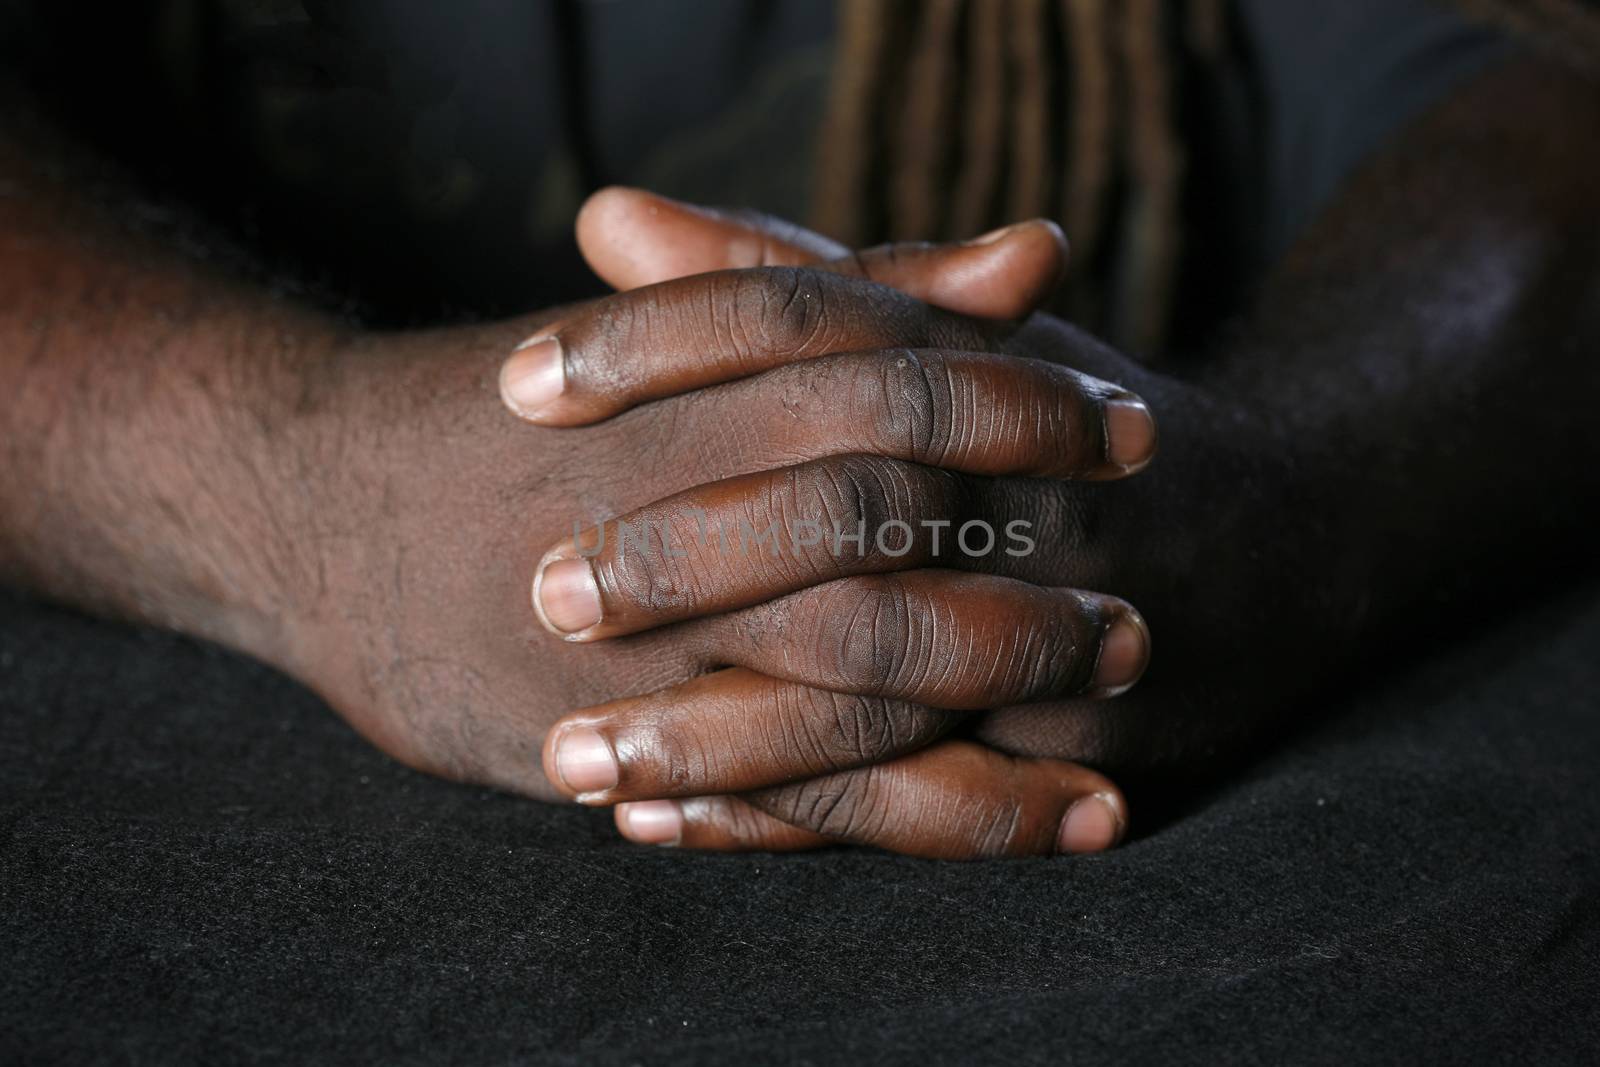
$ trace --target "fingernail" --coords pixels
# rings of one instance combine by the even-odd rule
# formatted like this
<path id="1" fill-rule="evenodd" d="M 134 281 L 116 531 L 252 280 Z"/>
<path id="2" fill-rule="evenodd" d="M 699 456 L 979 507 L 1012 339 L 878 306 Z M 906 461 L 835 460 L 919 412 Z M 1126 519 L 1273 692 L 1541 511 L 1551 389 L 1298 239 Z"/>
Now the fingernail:
<path id="1" fill-rule="evenodd" d="M 528 340 L 518 347 L 502 366 L 500 384 L 503 401 L 520 416 L 533 417 L 562 394 L 565 384 L 564 360 L 559 340 L 552 336 Z"/>
<path id="2" fill-rule="evenodd" d="M 581 794 L 607 790 L 617 786 L 619 779 L 618 765 L 609 745 L 598 731 L 585 727 L 576 727 L 563 733 L 556 742 L 555 765 L 560 778 L 573 792 Z"/>
<path id="3" fill-rule="evenodd" d="M 1119 690 L 1132 685 L 1142 674 L 1148 658 L 1148 642 L 1142 618 L 1130 610 L 1119 615 L 1104 634 L 1092 684 L 1095 689 Z"/>
<path id="4" fill-rule="evenodd" d="M 1157 438 L 1155 422 L 1148 408 L 1142 400 L 1126 396 L 1105 402 L 1103 415 L 1106 444 L 1106 461 L 1129 472 L 1147 464 L 1155 453 Z"/>
<path id="5" fill-rule="evenodd" d="M 620 831 L 629 839 L 642 844 L 675 845 L 681 838 L 683 819 L 678 804 L 669 800 L 653 800 L 618 805 L 616 816 Z"/>
<path id="6" fill-rule="evenodd" d="M 582 559 L 555 560 L 545 566 L 535 584 L 535 603 L 542 619 L 550 628 L 565 635 L 585 630 L 601 622 L 602 609 L 599 591 L 588 562 Z"/>
<path id="7" fill-rule="evenodd" d="M 1110 794 L 1097 793 L 1079 799 L 1070 806 L 1061 824 L 1057 840 L 1058 851 L 1065 853 L 1081 853 L 1102 851 L 1116 844 L 1121 836 L 1124 823 L 1119 804 Z"/>

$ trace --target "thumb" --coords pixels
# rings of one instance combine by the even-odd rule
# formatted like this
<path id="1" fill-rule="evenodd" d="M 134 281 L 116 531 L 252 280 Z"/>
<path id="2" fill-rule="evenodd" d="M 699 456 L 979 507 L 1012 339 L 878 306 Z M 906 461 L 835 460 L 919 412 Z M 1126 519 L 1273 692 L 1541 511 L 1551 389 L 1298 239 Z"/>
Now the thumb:
<path id="1" fill-rule="evenodd" d="M 961 314 L 1000 319 L 1020 318 L 1035 309 L 1059 283 L 1066 266 L 1067 240 L 1054 223 L 1040 219 L 1021 222 L 966 242 L 935 244 L 917 242 L 882 245 L 853 254 L 837 242 L 793 224 L 763 214 L 693 206 L 637 189 L 610 186 L 590 196 L 576 219 L 578 243 L 587 262 L 605 282 L 621 290 L 715 270 L 808 265 L 860 277 L 895 288 L 925 302 Z"/>
<path id="2" fill-rule="evenodd" d="M 754 267 L 812 265 L 848 255 L 846 247 L 797 226 L 760 213 L 727 211 L 686 204 L 638 189 L 614 186 L 594 192 L 581 207 L 576 224 L 578 244 L 588 264 L 602 279 L 620 291 L 698 273 Z"/>

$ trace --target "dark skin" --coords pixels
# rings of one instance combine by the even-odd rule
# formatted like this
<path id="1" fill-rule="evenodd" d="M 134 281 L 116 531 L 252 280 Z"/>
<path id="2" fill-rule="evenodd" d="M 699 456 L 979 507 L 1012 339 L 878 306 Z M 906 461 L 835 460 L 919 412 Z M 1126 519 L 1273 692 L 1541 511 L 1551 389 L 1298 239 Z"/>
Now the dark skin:
<path id="1" fill-rule="evenodd" d="M 1600 253 L 1591 201 L 1600 167 L 1596 90 L 1579 78 L 1524 64 L 1490 74 L 1423 119 L 1367 166 L 1270 281 L 1255 314 L 1207 360 L 1146 367 L 1042 315 L 1015 330 L 956 313 L 1007 314 L 1019 309 L 951 301 L 947 277 L 971 272 L 972 250 L 865 258 L 869 277 L 764 268 L 630 289 L 720 261 L 633 249 L 603 275 L 630 292 L 541 319 L 414 335 L 368 336 L 211 277 L 100 228 L 10 156 L 24 193 L 0 205 L 5 302 L 0 380 L 27 398 L 4 415 L 8 460 L 0 565 L 11 581 L 109 613 L 173 625 L 241 647 L 305 679 L 382 748 L 423 769 L 543 796 L 565 792 L 554 747 L 580 721 L 623 758 L 618 783 L 591 802 L 691 797 L 619 822 L 630 836 L 714 848 L 788 848 L 841 839 L 934 856 L 1012 855 L 1105 846 L 1122 834 L 1127 804 L 1108 779 L 1205 777 L 1302 720 L 1319 689 L 1353 677 L 1448 612 L 1492 602 L 1510 571 L 1518 584 L 1572 557 L 1575 506 L 1595 499 L 1598 440 L 1584 401 L 1598 377 L 1588 348 L 1600 334 Z M 809 571 L 755 565 L 676 574 L 665 598 L 601 563 L 602 628 L 564 644 L 535 623 L 526 596 L 539 561 L 572 534 L 571 520 L 620 516 L 689 490 L 722 507 L 805 485 L 866 487 L 848 498 L 930 519 L 1028 519 L 1051 533 L 1029 557 L 943 558 L 924 550 L 874 564 L 816 557 Z M 498 363 L 518 340 L 553 324 L 566 352 L 568 423 L 600 419 L 584 428 L 526 427 L 491 402 Z M 1026 448 L 984 407 L 942 403 L 930 364 L 978 396 L 1034 396 L 1054 382 L 1060 417 L 1010 423 L 1042 433 Z M 1138 677 L 1145 645 L 1112 678 L 1097 676 L 1115 622 L 1135 619 L 1134 604 L 1160 645 L 1142 682 L 1113 701 L 1088 700 Z M 742 305 L 789 306 L 803 292 L 822 293 L 834 323 L 765 319 L 737 345 L 707 343 Z M 1161 457 L 1118 450 L 1107 406 L 1135 394 L 1161 419 Z M 596 320 L 673 329 L 606 365 L 584 329 Z M 1054 266 L 1022 251 L 989 275 L 1030 293 Z M 791 234 L 758 250 L 788 263 L 817 255 L 811 239 Z M 803 462 L 828 464 L 829 478 L 771 482 L 769 471 Z M 835 725 L 835 732 L 754 728 L 761 713 Z M 550 723 L 580 705 L 544 753 L 554 787 L 535 766 Z M 864 380 L 902 417 L 864 417 Z M 1105 804 L 1099 824 L 1069 831 L 1088 801 Z M 975 449 L 918 453 L 930 441 L 969 441 Z M 818 640 L 873 619 L 860 641 Z M 683 313 L 639 316 L 640 300 Z M 751 336 L 775 343 L 752 364 Z"/>
<path id="2" fill-rule="evenodd" d="M 1217 354 L 1182 374 L 1138 366 L 1073 335 L 1069 326 L 1038 321 L 1005 343 L 1024 351 L 1072 349 L 1068 362 L 1137 390 L 1162 417 L 1162 459 L 1145 474 L 1111 486 L 1032 482 L 1025 506 L 1036 516 L 1069 516 L 1066 535 L 1027 559 L 999 561 L 1024 581 L 1112 590 L 1141 606 L 1162 647 L 1139 687 L 1110 703 L 1043 699 L 988 714 L 974 735 L 1004 750 L 1069 757 L 1113 770 L 1125 782 L 1190 778 L 1309 718 L 1323 689 L 1383 659 L 1411 625 L 1477 609 L 1504 580 L 1504 553 L 1518 553 L 1514 572 L 1527 581 L 1540 572 L 1517 548 L 1526 538 L 1553 553 L 1579 544 L 1572 499 L 1593 500 L 1596 434 L 1576 405 L 1552 412 L 1535 398 L 1596 381 L 1593 367 L 1568 364 L 1597 333 L 1596 233 L 1586 193 L 1600 157 L 1595 136 L 1566 140 L 1557 131 L 1597 107 L 1592 85 L 1524 67 L 1496 74 L 1434 113 L 1362 173 L 1266 289 L 1257 315 Z M 791 834 L 741 809 L 751 804 L 787 822 L 848 839 L 904 828 L 895 843 L 916 838 L 916 820 L 883 813 L 927 809 L 893 780 L 894 763 L 734 799 L 697 800 L 680 806 L 682 841 L 708 847 L 770 847 Z M 749 768 L 765 759 L 775 781 L 805 773 L 805 751 L 771 759 L 768 745 L 751 745 L 734 778 L 662 779 L 672 755 L 633 740 L 639 721 L 697 730 L 704 748 L 760 717 L 763 700 L 708 700 L 700 685 L 687 693 L 581 712 L 571 720 L 610 739 L 623 767 L 619 785 L 585 800 L 599 802 L 747 789 Z M 1451 163 L 1450 198 L 1440 194 L 1441 162 Z"/>
<path id="3" fill-rule="evenodd" d="M 1010 329 L 942 310 L 857 275 L 870 269 L 914 292 L 918 276 L 954 270 L 1001 312 L 1043 292 L 1059 271 L 1059 235 L 1036 225 L 1001 243 L 964 249 L 887 251 L 805 279 L 830 286 L 869 350 L 807 386 L 785 362 L 830 353 L 791 329 L 806 323 L 772 313 L 782 276 L 752 272 L 693 279 L 657 305 L 678 344 L 704 344 L 707 318 L 764 342 L 745 353 L 784 371 L 631 410 L 582 429 L 531 429 L 505 413 L 494 393 L 503 354 L 543 320 L 613 314 L 634 295 L 503 324 L 408 334 L 370 335 L 208 275 L 94 216 L 30 165 L 38 148 L 7 154 L 19 195 L 5 202 L 6 382 L 24 401 L 7 409 L 8 499 L 0 558 L 11 581 L 103 613 L 151 621 L 211 637 L 262 658 L 308 682 L 379 747 L 417 768 L 549 799 L 557 795 L 540 770 L 540 747 L 548 726 L 569 709 L 685 682 L 730 659 L 730 645 L 746 643 L 750 622 L 738 613 L 579 649 L 565 646 L 538 626 L 527 601 L 541 544 L 555 542 L 579 515 L 619 513 L 696 486 L 808 458 L 826 462 L 856 427 L 848 403 L 901 357 L 870 345 L 926 343 L 956 351 L 987 344 Z M 999 803 L 1024 795 L 1040 837 L 1027 847 L 1051 851 L 1067 809 L 1084 797 L 1122 798 L 1102 774 L 1053 761 L 1004 760 L 988 787 Z M 1069 600 L 1060 612 L 1082 639 L 1058 664 L 1068 681 L 1089 681 L 1106 606 Z M 796 383 L 832 415 L 779 437 L 735 439 L 730 424 L 792 424 Z M 1065 374 L 1057 402 L 1083 412 L 1120 389 Z M 1031 446 L 1006 441 L 1021 463 L 1055 441 L 1045 436 Z M 1001 371 L 987 366 L 968 375 L 993 385 Z M 799 369 L 827 373 L 824 357 Z M 1105 448 L 1088 434 L 1082 449 Z"/>

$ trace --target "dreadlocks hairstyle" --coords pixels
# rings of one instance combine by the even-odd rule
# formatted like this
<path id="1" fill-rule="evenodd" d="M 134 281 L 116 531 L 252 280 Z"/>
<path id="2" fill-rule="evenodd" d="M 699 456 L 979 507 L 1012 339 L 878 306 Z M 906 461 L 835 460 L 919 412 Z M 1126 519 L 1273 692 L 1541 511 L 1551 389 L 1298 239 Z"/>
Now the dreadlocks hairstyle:
<path id="1" fill-rule="evenodd" d="M 1073 283 L 1057 309 L 1130 351 L 1149 353 L 1161 347 L 1170 318 L 1182 245 L 1185 153 L 1177 97 L 1183 71 L 1231 60 L 1227 0 L 839 0 L 840 48 L 817 160 L 812 223 L 820 230 L 855 246 L 884 240 L 962 238 L 1016 219 L 1040 215 L 1060 220 L 1073 243 Z M 1584 0 L 1461 0 L 1463 7 L 1589 61 L 1600 55 L 1600 14 Z"/>
<path id="2" fill-rule="evenodd" d="M 1148 351 L 1161 343 L 1178 257 L 1184 154 L 1174 118 L 1173 67 L 1179 61 L 1216 59 L 1226 41 L 1224 0 L 1188 0 L 1179 7 L 1162 0 L 841 0 L 838 67 L 818 157 L 813 220 L 818 229 L 854 245 L 882 240 L 963 238 L 1008 221 L 1039 215 L 1060 220 L 1072 239 L 1077 282 L 1060 309 L 1130 348 Z"/>

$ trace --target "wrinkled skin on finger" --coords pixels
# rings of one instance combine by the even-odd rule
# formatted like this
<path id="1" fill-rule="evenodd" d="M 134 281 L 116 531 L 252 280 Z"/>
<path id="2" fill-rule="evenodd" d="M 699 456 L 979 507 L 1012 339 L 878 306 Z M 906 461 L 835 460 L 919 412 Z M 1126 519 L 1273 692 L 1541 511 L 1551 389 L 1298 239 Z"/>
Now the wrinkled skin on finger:
<path id="1" fill-rule="evenodd" d="M 1099 485 L 1038 478 L 1014 498 L 1058 535 L 1007 578 L 1119 597 L 1144 614 L 1158 652 L 1139 686 L 1110 703 L 1067 697 L 977 715 L 974 736 L 1006 749 L 1085 760 L 1127 785 L 1208 776 L 1309 714 L 1321 687 L 1360 674 L 1384 646 L 1405 647 L 1409 621 L 1495 603 L 1482 563 L 1503 558 L 1511 575 L 1541 572 L 1510 560 L 1527 544 L 1569 544 L 1547 501 L 1589 484 L 1580 406 L 1548 407 L 1540 400 L 1588 379 L 1570 339 L 1589 332 L 1593 272 L 1547 285 L 1544 271 L 1586 262 L 1567 238 L 1592 216 L 1585 157 L 1567 132 L 1528 117 L 1587 115 L 1593 92 L 1523 66 L 1489 78 L 1422 120 L 1358 174 L 1264 289 L 1258 307 L 1216 358 L 1156 372 L 1047 317 L 985 335 L 999 349 L 1069 366 L 1142 396 L 1161 423 L 1161 457 L 1136 477 Z M 567 648 L 534 620 L 525 583 L 571 517 L 599 523 L 708 482 L 793 464 L 780 443 L 787 406 L 718 408 L 719 384 L 674 404 L 675 394 L 559 435 L 489 410 L 504 350 L 578 309 L 562 309 L 548 321 L 406 338 L 358 339 L 305 390 L 304 418 L 327 423 L 306 448 L 304 551 L 317 578 L 296 614 L 300 670 L 369 733 L 420 764 L 546 795 L 535 746 L 558 710 L 651 694 L 728 665 L 714 621 L 698 619 Z M 1495 486 L 1496 522 L 1472 524 L 1488 485 Z M 710 270 L 703 252 L 729 243 L 725 230 L 687 259 Z M 762 237 L 740 265 L 772 264 Z M 634 253 L 638 268 L 657 282 L 661 263 Z M 795 303 L 754 289 L 756 308 Z M 1514 442 L 1486 429 L 1517 425 Z"/>
<path id="2" fill-rule="evenodd" d="M 1264 412 L 1237 405 L 1180 379 L 1159 375 L 1060 321 L 1039 315 L 997 345 L 1007 352 L 1056 361 L 1140 395 L 1149 394 L 1162 422 L 1162 459 L 1124 485 L 1082 485 L 1071 479 L 964 479 L 953 503 L 947 476 L 865 477 L 871 513 L 904 518 L 893 510 L 907 501 L 929 501 L 929 512 L 956 518 L 979 516 L 998 526 L 1020 519 L 1039 536 L 1036 550 L 1020 558 L 1001 554 L 939 565 L 977 566 L 1043 586 L 1070 586 L 1110 593 L 1143 608 L 1145 599 L 1156 607 L 1150 625 L 1164 649 L 1138 687 L 1110 703 L 1055 698 L 1002 709 L 967 724 L 977 735 L 1010 752 L 1084 760 L 1132 776 L 1161 781 L 1210 774 L 1220 760 L 1248 750 L 1266 718 L 1292 719 L 1271 697 L 1295 692 L 1323 654 L 1335 655 L 1355 630 L 1356 605 L 1322 604 L 1303 612 L 1292 566 L 1276 548 L 1275 532 L 1250 520 L 1252 512 L 1280 501 L 1284 512 L 1338 529 L 1334 500 L 1289 480 L 1295 445 Z M 710 213 L 624 189 L 598 195 L 579 227 L 591 258 L 614 284 L 650 284 L 674 269 L 719 267 L 723 255 L 740 264 L 799 263 L 838 251 L 814 235 L 774 220 Z M 838 260 L 849 271 L 865 261 L 880 279 L 915 258 L 874 252 Z M 1030 420 L 1007 421 L 1005 404 L 968 405 L 996 413 L 994 442 Z M 938 288 L 912 268 L 893 279 L 922 295 Z M 1281 567 L 1283 580 L 1237 581 L 1255 560 L 1257 568 Z M 623 577 L 616 584 L 662 588 L 659 572 L 652 583 Z M 883 389 L 879 395 L 904 397 L 918 391 Z M 956 404 L 923 420 L 936 425 Z M 931 562 L 911 552 L 904 566 Z M 1202 486 L 1234 487 L 1208 497 Z M 886 483 L 903 491 L 875 492 Z M 658 229 L 638 225 L 646 215 Z"/>
<path id="3" fill-rule="evenodd" d="M 785 220 L 745 209 L 727 210 L 683 203 L 635 189 L 611 186 L 590 196 L 577 217 L 576 234 L 587 261 L 604 281 L 622 291 L 709 271 L 776 266 L 826 266 L 829 270 L 872 280 L 932 305 L 964 315 L 1003 320 L 1022 318 L 1036 308 L 1061 280 L 1067 265 L 1067 241 L 1059 227 L 1045 219 L 1026 220 L 956 246 L 906 242 L 855 251 Z"/>
<path id="4" fill-rule="evenodd" d="M 640 843 L 728 851 L 788 851 L 835 843 L 868 845 L 925 858 L 957 860 L 990 859 L 1101 851 L 1118 843 L 1127 831 L 1126 802 L 1109 780 L 1089 769 L 1062 761 L 1013 757 L 971 742 L 949 741 L 891 762 L 735 796 L 712 796 L 683 801 L 649 801 L 618 806 L 615 819 L 622 834 Z"/>
<path id="5" fill-rule="evenodd" d="M 541 324 L 525 321 L 418 333 L 345 336 L 330 357 L 308 367 L 300 412 L 305 443 L 296 511 L 306 517 L 293 543 L 307 561 L 292 572 L 315 576 L 292 592 L 284 665 L 312 684 L 380 747 L 419 769 L 547 798 L 557 795 L 540 771 L 540 746 L 550 725 L 566 711 L 681 684 L 727 662 L 728 630 L 671 626 L 579 647 L 566 645 L 540 625 L 529 603 L 536 566 L 548 547 L 574 535 L 574 526 L 606 520 L 708 483 L 782 466 L 816 443 L 814 428 L 796 429 L 796 397 L 825 411 L 849 409 L 826 379 L 775 381 L 763 389 L 760 376 L 634 407 L 590 425 L 549 429 L 509 417 L 494 399 L 504 356 Z M 871 282 L 829 276 L 848 328 L 888 341 L 961 339 L 992 344 L 993 328 L 937 313 Z M 718 291 L 742 296 L 724 322 L 749 314 L 746 333 L 788 358 L 782 347 L 798 337 L 781 307 L 795 278 L 771 272 L 738 285 L 687 290 L 686 303 Z M 567 323 L 586 313 L 607 314 L 605 300 L 553 313 Z"/>
<path id="6" fill-rule="evenodd" d="M 753 326 L 740 335 L 772 346 L 775 369 L 633 406 L 589 424 L 551 428 L 510 418 L 494 400 L 504 355 L 539 324 L 517 323 L 408 335 L 351 338 L 308 390 L 307 419 L 319 425 L 303 491 L 315 497 L 305 550 L 316 553 L 318 584 L 303 593 L 305 623 L 294 634 L 295 666 L 378 745 L 421 769 L 547 798 L 563 795 L 542 773 L 541 745 L 550 726 L 569 711 L 669 689 L 758 653 L 747 665 L 767 673 L 783 662 L 785 613 L 762 604 L 573 646 L 541 626 L 529 598 L 541 558 L 581 528 L 703 486 L 803 462 L 831 435 L 846 440 L 865 415 L 850 379 L 793 371 L 828 359 L 787 317 L 796 275 L 758 270 L 740 285 L 676 283 L 685 305 L 734 292 Z M 1141 610 L 1157 643 L 1177 638 L 1176 666 L 1158 654 L 1140 686 L 1109 704 L 1076 697 L 1088 659 L 1071 658 L 1059 684 L 998 690 L 1028 704 L 983 715 L 982 677 L 965 677 L 954 702 L 979 713 L 959 728 L 1012 753 L 1077 760 L 1120 775 L 1197 768 L 1193 753 L 1233 727 L 1206 721 L 1220 703 L 1247 709 L 1251 687 L 1296 665 L 1295 656 L 1232 643 L 1241 617 L 1256 625 L 1282 607 L 1231 587 L 1225 566 L 1204 566 L 1206 552 L 1248 553 L 1271 534 L 1241 522 L 1231 543 L 1211 537 L 1230 501 L 1208 501 L 1207 538 L 1189 538 L 1184 516 L 1197 506 L 1193 485 L 1240 485 L 1267 496 L 1293 489 L 1274 485 L 1259 450 L 1272 447 L 1269 427 L 1173 379 L 1158 377 L 1064 324 L 1038 317 L 1019 330 L 963 322 L 858 278 L 827 280 L 848 338 L 983 345 L 1070 367 L 1144 397 L 1162 416 L 1163 458 L 1126 482 L 1085 484 L 1058 478 L 1001 478 L 988 486 L 1001 516 L 1027 518 L 1040 535 L 1036 551 L 992 566 L 1007 580 L 1108 594 Z M 894 627 L 884 637 L 792 681 L 850 688 L 901 675 L 921 652 L 912 627 Z M 948 404 L 931 418 L 979 436 L 998 409 Z M 904 421 L 903 392 L 878 390 L 886 422 Z M 881 690 L 883 698 L 953 702 L 949 692 Z M 610 312 L 600 300 L 553 316 L 563 324 Z M 764 309 L 779 309 L 777 325 L 759 326 Z M 1211 429 L 1220 423 L 1236 430 L 1220 443 Z"/>
<path id="7" fill-rule="evenodd" d="M 791 397 L 791 379 L 810 378 L 819 410 L 776 427 L 767 445 L 783 449 L 792 464 L 703 485 L 578 533 L 550 549 L 541 562 L 533 597 L 543 622 L 571 640 L 592 640 L 761 603 L 834 577 L 934 566 L 977 569 L 1003 574 L 1025 569 L 1039 515 L 1030 478 L 967 477 L 973 471 L 1098 481 L 1130 476 L 1148 463 L 1155 436 L 1141 403 L 1112 387 L 1033 360 L 986 354 L 946 354 L 900 350 L 807 361 L 741 384 L 732 392 L 751 395 L 753 411 L 774 388 Z M 1127 418 L 1111 417 L 1111 409 L 1135 414 L 1131 449 Z"/>

